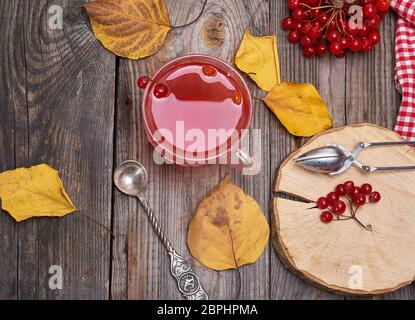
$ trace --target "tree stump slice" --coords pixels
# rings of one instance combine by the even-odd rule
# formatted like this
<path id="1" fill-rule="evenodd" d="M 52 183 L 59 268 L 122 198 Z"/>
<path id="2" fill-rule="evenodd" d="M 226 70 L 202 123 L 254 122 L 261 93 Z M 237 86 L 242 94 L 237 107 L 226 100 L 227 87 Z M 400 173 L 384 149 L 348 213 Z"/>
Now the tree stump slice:
<path id="1" fill-rule="evenodd" d="M 360 124 L 331 130 L 317 136 L 291 155 L 282 163 L 276 180 L 275 191 L 282 194 L 288 194 L 311 203 L 277 197 L 273 202 L 272 223 L 273 243 L 284 264 L 294 273 L 318 286 L 343 294 L 364 295 L 384 294 L 396 290 L 413 282 L 415 275 L 415 216 L 413 200 L 415 196 L 415 171 L 363 173 L 354 166 L 342 175 L 334 177 L 308 171 L 294 164 L 292 159 L 312 149 L 319 148 L 331 143 L 340 144 L 352 151 L 359 141 L 371 142 L 402 141 L 401 137 L 393 131 L 370 124 Z M 368 204 L 358 210 L 357 216 L 363 224 L 372 226 L 373 231 L 367 231 L 354 220 L 340 221 L 324 224 L 320 221 L 321 209 L 311 209 L 318 198 L 334 190 L 335 186 L 351 179 L 356 184 L 370 183 L 376 191 L 381 192 L 382 200 L 377 204 Z M 415 165 L 415 150 L 408 146 L 370 148 L 362 152 L 357 158 L 367 166 Z"/>

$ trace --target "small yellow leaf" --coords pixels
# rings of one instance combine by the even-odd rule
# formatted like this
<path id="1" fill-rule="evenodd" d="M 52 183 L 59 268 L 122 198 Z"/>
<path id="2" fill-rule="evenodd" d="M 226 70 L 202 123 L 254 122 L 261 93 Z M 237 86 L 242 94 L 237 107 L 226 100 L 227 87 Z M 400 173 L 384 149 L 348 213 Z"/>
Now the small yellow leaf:
<path id="1" fill-rule="evenodd" d="M 333 125 L 333 122 L 326 105 L 316 88 L 312 84 L 306 83 L 302 84 L 296 83 L 283 82 L 280 86 L 275 87 L 263 100 L 266 104 L 275 114 L 290 133 L 296 136 L 308 137 L 312 136 L 329 128 Z"/>
<path id="2" fill-rule="evenodd" d="M 84 4 L 94 32 L 96 36 L 106 48 L 117 55 L 127 58 L 134 59 L 139 59 L 149 56 L 158 52 L 162 46 L 168 33 L 171 29 L 167 6 L 164 0 L 98 0 Z"/>
<path id="3" fill-rule="evenodd" d="M 25 220 L 32 217 L 55 216 L 62 217 L 72 212 L 77 211 L 66 192 L 59 177 L 58 172 L 47 165 L 43 164 L 29 168 L 21 168 L 14 170 L 0 173 L 0 197 L 2 201 L 2 208 L 6 211 L 18 222 Z"/>
<path id="4" fill-rule="evenodd" d="M 266 219 L 256 201 L 247 195 L 239 188 L 230 182 L 227 176 L 213 191 L 202 200 L 190 225 L 188 235 L 188 244 L 191 254 L 201 263 L 208 268 L 220 271 L 228 269 L 236 269 L 244 265 L 256 262 L 263 252 L 269 237 L 269 227 Z"/>
<path id="5" fill-rule="evenodd" d="M 238 68 L 249 75 L 257 84 L 260 88 L 268 92 L 281 83 L 280 76 L 280 70 L 277 45 L 277 40 L 275 35 L 262 37 L 253 37 L 248 29 L 245 34 L 239 49 L 236 55 L 235 62 Z"/>

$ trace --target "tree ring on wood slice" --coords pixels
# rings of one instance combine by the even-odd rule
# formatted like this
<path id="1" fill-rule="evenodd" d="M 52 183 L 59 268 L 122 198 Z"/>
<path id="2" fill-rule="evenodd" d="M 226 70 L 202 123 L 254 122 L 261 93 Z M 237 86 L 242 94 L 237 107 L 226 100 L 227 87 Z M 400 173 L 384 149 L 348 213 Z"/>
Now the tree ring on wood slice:
<path id="1" fill-rule="evenodd" d="M 353 166 L 346 173 L 335 177 L 308 171 L 292 163 L 294 158 L 310 150 L 330 144 L 339 144 L 352 151 L 359 141 L 372 142 L 403 141 L 397 133 L 381 127 L 369 124 L 358 124 L 328 131 L 313 138 L 304 146 L 292 154 L 281 164 L 276 181 L 275 191 L 282 194 L 287 194 L 310 201 L 309 203 L 279 197 L 274 199 L 272 217 L 272 233 L 274 246 L 286 267 L 301 277 L 317 285 L 338 293 L 357 295 L 369 295 L 382 294 L 396 290 L 413 282 L 415 275 L 415 213 L 413 201 L 415 197 L 415 171 L 381 172 L 366 174 Z M 339 221 L 325 224 L 320 221 L 321 210 L 313 208 L 317 199 L 334 190 L 336 185 L 352 179 L 357 185 L 369 182 L 382 196 L 382 200 L 376 204 L 367 204 L 359 209 L 358 218 L 365 225 L 371 225 L 373 230 L 369 232 L 353 220 Z M 378 166 L 415 165 L 415 148 L 408 146 L 374 147 L 363 151 L 357 158 L 364 164 Z"/>

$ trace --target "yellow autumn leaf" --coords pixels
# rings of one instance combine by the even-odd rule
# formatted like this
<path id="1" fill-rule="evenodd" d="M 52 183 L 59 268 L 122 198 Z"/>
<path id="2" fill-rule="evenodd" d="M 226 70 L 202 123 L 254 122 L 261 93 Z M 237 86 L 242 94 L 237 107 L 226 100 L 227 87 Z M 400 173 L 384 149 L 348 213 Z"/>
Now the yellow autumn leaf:
<path id="1" fill-rule="evenodd" d="M 268 92 L 281 83 L 280 76 L 280 70 L 276 36 L 255 37 L 251 35 L 250 31 L 248 29 L 243 38 L 242 42 L 236 55 L 235 62 L 238 68 L 249 75 L 257 84 L 260 88 Z"/>
<path id="2" fill-rule="evenodd" d="M 168 11 L 165 0 L 97 0 L 99 1 L 89 2 L 84 5 L 88 15 L 95 35 L 107 49 L 119 56 L 132 59 L 139 59 L 149 56 L 158 52 L 162 46 L 168 33 L 171 29 Z"/>
<path id="3" fill-rule="evenodd" d="M 21 168 L 14 170 L 0 173 L 0 196 L 3 210 L 7 211 L 17 222 L 25 220 L 32 217 L 57 216 L 62 217 L 77 210 L 65 190 L 59 177 L 58 172 L 47 165 L 43 164 L 29 168 Z"/>
<path id="4" fill-rule="evenodd" d="M 239 188 L 230 182 L 227 176 L 213 191 L 202 200 L 190 225 L 188 233 L 188 244 L 191 254 L 201 263 L 208 268 L 220 271 L 228 269 L 236 269 L 242 266 L 256 262 L 263 252 L 269 237 L 269 227 L 266 219 L 256 201 L 247 195 Z"/>
<path id="5" fill-rule="evenodd" d="M 329 128 L 333 125 L 333 122 L 326 105 L 316 88 L 311 83 L 296 83 L 284 82 L 279 86 L 275 87 L 264 99 L 264 101 L 290 133 L 296 136 L 308 137 L 312 136 Z"/>

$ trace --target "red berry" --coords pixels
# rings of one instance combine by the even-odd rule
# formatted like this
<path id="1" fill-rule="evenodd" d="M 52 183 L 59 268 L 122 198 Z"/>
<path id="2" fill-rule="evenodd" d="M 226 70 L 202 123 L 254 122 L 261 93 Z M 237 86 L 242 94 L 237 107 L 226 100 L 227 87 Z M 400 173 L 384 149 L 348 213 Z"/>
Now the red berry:
<path id="1" fill-rule="evenodd" d="M 311 23 L 307 23 L 303 25 L 301 30 L 304 35 L 309 35 L 311 30 L 313 26 Z"/>
<path id="2" fill-rule="evenodd" d="M 373 49 L 373 45 L 370 41 L 369 39 L 365 38 L 362 41 L 362 51 L 367 52 L 371 51 Z"/>
<path id="3" fill-rule="evenodd" d="M 332 213 L 328 211 L 324 211 L 321 215 L 320 218 L 322 222 L 327 224 L 332 222 L 334 217 Z"/>
<path id="4" fill-rule="evenodd" d="M 301 1 L 299 0 L 289 0 L 288 3 L 288 5 L 289 9 L 294 10 L 298 9 L 300 7 Z"/>
<path id="5" fill-rule="evenodd" d="M 306 46 L 308 47 L 304 47 L 303 52 L 304 56 L 307 57 L 313 57 L 315 54 L 315 50 L 313 46 Z"/>
<path id="6" fill-rule="evenodd" d="M 368 38 L 371 43 L 375 45 L 379 43 L 380 41 L 381 40 L 379 31 L 374 31 L 369 34 Z"/>
<path id="7" fill-rule="evenodd" d="M 283 29 L 288 30 L 292 29 L 294 24 L 294 20 L 290 17 L 287 17 L 282 20 L 282 25 Z"/>
<path id="8" fill-rule="evenodd" d="M 213 77 L 217 75 L 217 72 L 215 68 L 211 66 L 205 66 L 202 68 L 202 72 L 205 73 L 203 74 L 209 77 Z"/>
<path id="9" fill-rule="evenodd" d="M 343 196 L 346 195 L 346 189 L 344 185 L 345 184 L 338 184 L 340 185 L 336 186 L 335 190 L 336 192 L 339 196 Z"/>
<path id="10" fill-rule="evenodd" d="M 340 44 L 338 43 L 332 43 L 330 46 L 330 52 L 334 55 L 340 55 L 343 51 L 343 50 Z"/>
<path id="11" fill-rule="evenodd" d="M 372 192 L 372 186 L 369 184 L 366 183 L 364 184 L 360 187 L 360 191 L 365 195 L 370 195 Z"/>
<path id="12" fill-rule="evenodd" d="M 357 29 L 359 30 L 358 33 L 360 37 L 364 37 L 368 35 L 370 31 L 370 30 L 367 24 L 365 24 L 361 27 L 363 28 Z"/>
<path id="13" fill-rule="evenodd" d="M 349 27 L 351 26 L 348 24 L 346 24 L 346 32 L 351 35 L 354 36 L 359 34 L 359 30 L 356 26 L 356 28 Z"/>
<path id="14" fill-rule="evenodd" d="M 299 31 L 301 34 L 302 26 L 303 28 L 303 23 L 300 21 L 294 21 L 293 24 L 293 28 L 291 29 Z"/>
<path id="15" fill-rule="evenodd" d="M 327 34 L 326 38 L 329 42 L 333 43 L 338 42 L 338 41 L 340 37 L 340 33 L 334 30 L 333 31 L 329 31 Z"/>
<path id="16" fill-rule="evenodd" d="M 376 30 L 379 26 L 381 24 L 382 18 L 378 15 L 376 15 L 376 16 L 368 20 L 367 21 L 367 26 L 372 30 Z"/>
<path id="17" fill-rule="evenodd" d="M 294 10 L 292 13 L 292 17 L 296 20 L 300 20 L 304 19 L 305 13 L 304 15 L 305 11 L 302 9 L 301 8 Z"/>
<path id="18" fill-rule="evenodd" d="M 358 39 L 354 39 L 350 42 L 350 46 L 349 46 L 351 51 L 356 52 L 360 51 L 362 48 L 362 44 L 360 40 Z"/>
<path id="19" fill-rule="evenodd" d="M 157 84 L 154 89 L 154 93 L 153 91 L 155 97 L 160 99 L 163 98 L 167 97 L 169 95 L 169 91 L 168 87 L 164 84 Z"/>
<path id="20" fill-rule="evenodd" d="M 315 18 L 316 18 L 321 15 L 321 9 L 312 9 L 311 14 L 312 17 Z"/>
<path id="21" fill-rule="evenodd" d="M 309 34 L 311 38 L 315 40 L 320 38 L 322 37 L 322 33 L 321 28 L 319 25 L 316 25 L 312 27 Z"/>
<path id="22" fill-rule="evenodd" d="M 349 39 L 345 37 L 341 37 L 339 40 L 339 44 L 341 45 L 342 49 L 346 49 L 349 48 L 350 44 L 350 43 Z"/>
<path id="23" fill-rule="evenodd" d="M 376 0 L 376 6 L 379 11 L 388 11 L 390 7 L 391 3 L 391 0 Z"/>
<path id="24" fill-rule="evenodd" d="M 326 55 L 328 51 L 328 47 L 323 43 L 320 43 L 316 45 L 315 49 L 316 53 L 320 56 L 322 56 Z"/>
<path id="25" fill-rule="evenodd" d="M 324 197 L 322 197 L 318 199 L 316 203 L 317 207 L 322 210 L 327 209 L 329 205 L 328 200 Z"/>
<path id="26" fill-rule="evenodd" d="M 311 47 L 313 45 L 313 41 L 310 37 L 305 35 L 305 36 L 302 37 L 300 42 L 303 47 Z"/>
<path id="27" fill-rule="evenodd" d="M 353 189 L 352 189 L 348 191 L 348 195 L 352 197 L 352 198 L 357 195 L 360 194 L 361 194 L 361 189 L 359 187 L 355 186 L 354 185 Z"/>
<path id="28" fill-rule="evenodd" d="M 150 78 L 147 76 L 141 76 L 137 81 L 137 86 L 141 89 L 145 89 L 148 85 L 149 81 L 150 83 Z"/>
<path id="29" fill-rule="evenodd" d="M 369 197 L 369 201 L 372 203 L 377 203 L 381 200 L 381 196 L 379 192 L 372 192 Z"/>
<path id="30" fill-rule="evenodd" d="M 371 18 L 375 17 L 378 9 L 377 9 L 376 5 L 372 4 L 367 4 L 369 5 L 364 6 L 363 10 L 363 14 L 365 18 Z"/>
<path id="31" fill-rule="evenodd" d="M 318 20 L 319 22 L 322 26 L 326 25 L 330 18 L 329 14 L 325 13 L 321 15 L 320 16 Z"/>
<path id="32" fill-rule="evenodd" d="M 336 20 L 332 20 L 328 25 L 328 27 L 327 25 L 328 30 L 333 31 L 333 30 L 337 30 L 337 24 Z"/>
<path id="33" fill-rule="evenodd" d="M 347 194 L 349 194 L 349 191 L 350 193 L 352 189 L 353 191 L 354 186 L 354 182 L 350 181 L 348 181 L 344 183 L 344 186 Z"/>
<path id="34" fill-rule="evenodd" d="M 329 205 L 333 205 L 334 202 L 338 200 L 339 200 L 339 194 L 338 194 L 335 192 L 331 192 L 326 196 L 328 197 L 326 197 L 329 204 Z"/>
<path id="35" fill-rule="evenodd" d="M 345 203 L 346 202 L 344 202 L 340 200 L 336 200 L 333 204 L 332 207 L 332 211 L 336 214 L 343 215 L 341 214 L 345 213 L 347 207 Z"/>
<path id="36" fill-rule="evenodd" d="M 288 40 L 292 43 L 296 43 L 300 41 L 300 32 L 296 31 L 292 30 L 294 31 L 291 31 L 288 35 Z"/>
<path id="37" fill-rule="evenodd" d="M 361 206 L 363 206 L 366 202 L 366 196 L 362 194 L 359 193 L 359 194 L 353 196 L 353 202 L 358 205 Z"/>
<path id="38" fill-rule="evenodd" d="M 242 103 L 243 97 L 242 99 L 242 94 L 239 92 L 234 92 L 232 96 L 232 100 L 235 104 L 239 105 Z"/>

